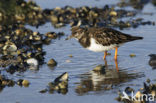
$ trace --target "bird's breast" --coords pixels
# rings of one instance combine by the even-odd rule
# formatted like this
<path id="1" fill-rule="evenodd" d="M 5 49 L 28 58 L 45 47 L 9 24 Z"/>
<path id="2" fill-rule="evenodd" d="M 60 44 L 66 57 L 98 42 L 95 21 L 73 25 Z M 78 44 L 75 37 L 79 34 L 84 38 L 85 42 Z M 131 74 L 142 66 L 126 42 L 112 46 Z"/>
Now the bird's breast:
<path id="1" fill-rule="evenodd" d="M 118 45 L 114 44 L 113 44 L 105 46 L 99 43 L 96 43 L 96 40 L 92 38 L 90 40 L 90 46 L 87 47 L 87 49 L 95 52 L 102 52 L 107 51 L 113 49 Z"/>

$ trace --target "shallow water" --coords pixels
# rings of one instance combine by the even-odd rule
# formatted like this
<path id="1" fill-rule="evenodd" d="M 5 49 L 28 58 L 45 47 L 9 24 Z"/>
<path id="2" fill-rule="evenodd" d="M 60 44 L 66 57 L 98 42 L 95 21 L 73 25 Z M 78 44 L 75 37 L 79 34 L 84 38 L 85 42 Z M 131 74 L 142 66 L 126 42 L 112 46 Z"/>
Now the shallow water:
<path id="1" fill-rule="evenodd" d="M 45 33 L 51 31 L 61 32 L 62 30 L 66 35 L 60 38 L 61 39 L 52 40 L 52 43 L 50 45 L 44 46 L 44 49 L 47 53 L 45 57 L 45 62 L 52 58 L 54 58 L 59 64 L 54 68 L 50 68 L 45 64 L 39 68 L 39 71 L 32 71 L 30 70 L 23 73 L 16 73 L 13 75 L 9 75 L 9 78 L 13 78 L 14 81 L 20 78 L 24 78 L 30 81 L 31 85 L 27 88 L 17 86 L 11 87 L 7 87 L 3 89 L 0 94 L 0 103 L 52 103 L 50 102 L 57 103 L 61 103 L 66 102 L 71 103 L 75 102 L 76 103 L 106 103 L 104 102 L 111 103 L 116 103 L 118 102 L 114 99 L 118 96 L 117 91 L 119 90 L 123 91 L 125 87 L 130 86 L 136 89 L 136 90 L 142 87 L 144 81 L 148 78 L 155 81 L 155 76 L 156 70 L 153 70 L 148 64 L 149 58 L 148 54 L 156 54 L 155 37 L 156 39 L 156 26 L 150 26 L 148 25 L 144 26 L 140 26 L 136 29 L 132 28 L 123 30 L 121 31 L 130 34 L 144 37 L 144 39 L 142 40 L 130 42 L 125 44 L 119 48 L 118 64 L 119 72 L 116 71 L 116 67 L 115 62 L 113 59 L 114 51 L 110 51 L 111 55 L 107 57 L 107 63 L 106 74 L 98 74 L 92 71 L 92 69 L 101 64 L 105 66 L 105 62 L 102 58 L 104 53 L 97 53 L 89 51 L 85 49 L 74 39 L 66 41 L 65 39 L 70 33 L 70 26 L 63 27 L 59 29 L 56 29 L 51 26 L 51 23 L 46 23 L 38 28 L 32 27 L 28 25 L 26 27 L 38 32 Z M 68 4 L 72 6 L 77 7 L 84 5 L 102 7 L 106 4 L 115 4 L 119 0 L 107 0 L 103 1 L 87 0 L 83 3 L 79 1 L 70 2 L 73 0 L 64 0 L 64 3 L 57 0 L 50 1 L 48 0 L 34 0 L 43 8 L 53 8 L 57 6 L 61 6 L 62 7 Z M 69 72 L 69 79 L 68 90 L 67 94 L 60 94 L 56 92 L 53 94 L 48 93 L 42 94 L 38 92 L 47 87 L 47 83 L 52 81 L 58 76 L 65 72 Z M 156 21 L 156 7 L 152 6 L 152 4 L 147 4 L 142 11 L 143 12 L 153 13 L 153 16 L 140 14 L 136 17 L 142 17 L 146 20 Z M 110 90 L 106 90 L 105 87 L 112 84 L 114 88 Z M 132 53 L 136 54 L 136 57 L 131 58 L 129 55 Z M 70 53 L 73 57 L 69 57 Z M 84 88 L 79 88 L 80 85 Z"/>
<path id="2" fill-rule="evenodd" d="M 74 7 L 87 6 L 85 5 L 94 7 L 95 6 L 102 7 L 107 4 L 110 4 L 108 5 L 113 4 L 114 4 L 120 1 L 118 0 L 84 0 L 86 1 L 82 0 L 73 0 L 75 1 L 71 0 L 64 0 L 60 1 L 56 0 L 43 0 L 45 1 L 39 0 L 32 0 L 34 1 L 44 9 L 47 8 L 48 8 L 63 7 L 68 5 Z M 24 0 L 27 1 L 29 0 Z"/>

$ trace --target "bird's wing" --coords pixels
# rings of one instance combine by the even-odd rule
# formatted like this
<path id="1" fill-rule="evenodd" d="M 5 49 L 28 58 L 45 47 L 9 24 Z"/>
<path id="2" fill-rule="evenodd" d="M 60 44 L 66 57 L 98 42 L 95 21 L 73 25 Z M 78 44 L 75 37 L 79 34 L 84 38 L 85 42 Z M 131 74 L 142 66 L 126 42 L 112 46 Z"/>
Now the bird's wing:
<path id="1" fill-rule="evenodd" d="M 126 42 L 128 39 L 129 35 L 124 34 L 116 30 L 111 29 L 107 28 L 108 29 L 104 28 L 100 28 L 99 30 L 94 31 L 93 36 L 95 39 L 96 37 L 96 42 L 99 43 L 100 43 L 105 46 L 107 46 L 113 44 L 120 44 Z"/>

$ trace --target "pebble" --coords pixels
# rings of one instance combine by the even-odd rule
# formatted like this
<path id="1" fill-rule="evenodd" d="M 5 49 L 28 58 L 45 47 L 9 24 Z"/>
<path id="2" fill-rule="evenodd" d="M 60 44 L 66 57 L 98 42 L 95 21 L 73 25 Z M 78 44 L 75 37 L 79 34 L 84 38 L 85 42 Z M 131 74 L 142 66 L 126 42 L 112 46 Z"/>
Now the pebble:
<path id="1" fill-rule="evenodd" d="M 54 32 L 48 32 L 44 35 L 47 36 L 48 38 L 55 39 L 57 38 L 57 34 Z"/>
<path id="2" fill-rule="evenodd" d="M 50 59 L 47 64 L 49 66 L 56 66 L 57 64 L 57 63 L 54 59 Z"/>
<path id="3" fill-rule="evenodd" d="M 18 85 L 21 86 L 22 86 L 23 79 L 19 79 L 17 82 Z"/>
<path id="4" fill-rule="evenodd" d="M 58 85 L 60 89 L 66 89 L 67 87 L 67 82 L 64 82 L 64 81 L 58 84 Z"/>
<path id="5" fill-rule="evenodd" d="M 54 82 L 49 82 L 48 85 L 48 89 L 44 89 L 38 92 L 43 93 L 44 93 L 48 91 L 50 93 L 54 93 L 54 91 L 56 91 L 63 94 L 66 94 L 68 90 L 68 73 L 66 72 L 62 74 L 55 79 Z"/>
<path id="6" fill-rule="evenodd" d="M 51 16 L 51 20 L 53 24 L 57 24 L 58 23 L 58 19 L 57 16 L 53 15 Z"/>
<path id="7" fill-rule="evenodd" d="M 38 92 L 42 93 L 45 93 L 49 90 L 46 89 L 44 89 Z"/>
<path id="8" fill-rule="evenodd" d="M 38 60 L 34 58 L 30 58 L 26 60 L 27 64 L 31 65 L 32 66 L 38 66 Z"/>
<path id="9" fill-rule="evenodd" d="M 136 55 L 132 53 L 133 54 L 128 55 L 132 58 L 133 57 L 136 57 Z"/>
<path id="10" fill-rule="evenodd" d="M 115 11 L 111 11 L 110 14 L 110 16 L 117 16 L 117 12 Z"/>
<path id="11" fill-rule="evenodd" d="M 28 80 L 24 80 L 23 79 L 22 84 L 24 87 L 28 87 L 30 83 L 29 82 Z"/>
<path id="12" fill-rule="evenodd" d="M 67 59 L 69 60 L 66 60 L 66 63 L 71 63 L 71 60 Z"/>
<path id="13" fill-rule="evenodd" d="M 74 56 L 71 54 L 68 56 L 72 58 Z"/>
<path id="14" fill-rule="evenodd" d="M 39 33 L 40 32 L 33 32 L 33 36 L 37 36 Z"/>
<path id="15" fill-rule="evenodd" d="M 54 82 L 58 82 L 67 81 L 68 80 L 68 76 L 69 76 L 67 72 L 64 72 L 64 73 L 55 79 Z"/>
<path id="16" fill-rule="evenodd" d="M 14 43 L 10 42 L 6 42 L 3 48 L 4 51 L 13 52 L 15 52 L 17 49 L 17 47 Z"/>
<path id="17" fill-rule="evenodd" d="M 20 35 L 22 33 L 21 29 L 16 29 L 15 31 L 16 35 Z"/>

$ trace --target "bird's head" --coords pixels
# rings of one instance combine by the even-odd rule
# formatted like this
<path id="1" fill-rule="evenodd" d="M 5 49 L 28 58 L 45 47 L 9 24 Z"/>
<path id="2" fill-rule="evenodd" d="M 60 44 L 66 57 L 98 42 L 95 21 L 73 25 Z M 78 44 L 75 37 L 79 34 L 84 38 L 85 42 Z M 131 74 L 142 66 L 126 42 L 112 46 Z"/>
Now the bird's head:
<path id="1" fill-rule="evenodd" d="M 78 27 L 79 26 L 75 26 L 71 28 L 72 34 L 65 39 L 68 40 L 72 38 L 80 39 L 84 34 L 84 28 Z"/>

